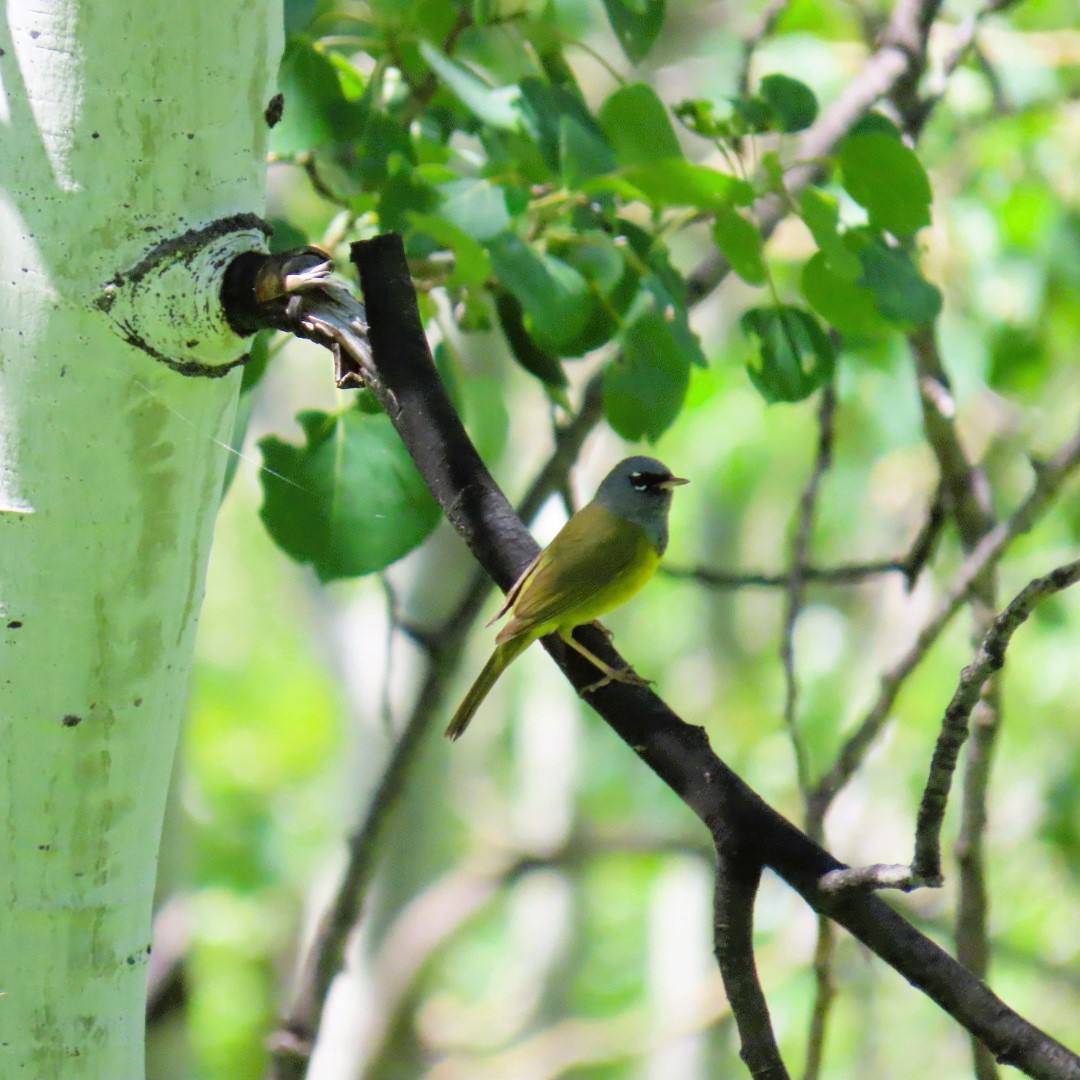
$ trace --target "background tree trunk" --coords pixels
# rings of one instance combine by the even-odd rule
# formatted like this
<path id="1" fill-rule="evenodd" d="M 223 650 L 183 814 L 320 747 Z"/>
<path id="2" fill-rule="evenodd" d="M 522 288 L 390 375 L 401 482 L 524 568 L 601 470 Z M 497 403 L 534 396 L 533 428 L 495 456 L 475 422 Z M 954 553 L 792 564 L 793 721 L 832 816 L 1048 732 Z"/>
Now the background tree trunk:
<path id="1" fill-rule="evenodd" d="M 216 301 L 221 260 L 235 246 L 258 247 L 258 231 L 231 218 L 263 206 L 266 121 L 280 50 L 280 10 L 275 0 L 164 5 L 135 0 L 43 5 L 11 0 L 0 13 L 0 679 L 0 895 L 0 1076 L 132 1080 L 143 1075 L 143 1001 L 159 831 L 178 726 L 184 705 L 205 568 L 226 457 L 217 443 L 230 435 L 240 374 L 211 379 L 245 351 L 224 325 Z M 175 272 L 158 279 L 137 266 L 163 241 L 195 230 L 196 243 L 156 249 Z"/>

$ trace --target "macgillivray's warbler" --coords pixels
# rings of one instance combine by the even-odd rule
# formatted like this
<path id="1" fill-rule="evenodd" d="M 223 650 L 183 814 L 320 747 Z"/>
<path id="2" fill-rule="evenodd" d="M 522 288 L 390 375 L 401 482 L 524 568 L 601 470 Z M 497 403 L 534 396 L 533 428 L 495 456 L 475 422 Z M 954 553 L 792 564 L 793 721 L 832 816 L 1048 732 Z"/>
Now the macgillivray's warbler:
<path id="1" fill-rule="evenodd" d="M 553 540 L 526 569 L 507 594 L 504 605 L 488 625 L 510 612 L 510 620 L 497 635 L 495 650 L 463 700 L 444 734 L 453 741 L 459 737 L 503 670 L 534 641 L 550 633 L 555 633 L 603 672 L 604 677 L 581 692 L 597 689 L 611 681 L 642 682 L 632 670 L 616 671 L 571 636 L 574 628 L 594 621 L 634 596 L 654 574 L 668 541 L 668 516 L 674 487 L 687 483 L 654 458 L 636 455 L 617 464 L 602 482 L 593 501 L 573 514 Z"/>

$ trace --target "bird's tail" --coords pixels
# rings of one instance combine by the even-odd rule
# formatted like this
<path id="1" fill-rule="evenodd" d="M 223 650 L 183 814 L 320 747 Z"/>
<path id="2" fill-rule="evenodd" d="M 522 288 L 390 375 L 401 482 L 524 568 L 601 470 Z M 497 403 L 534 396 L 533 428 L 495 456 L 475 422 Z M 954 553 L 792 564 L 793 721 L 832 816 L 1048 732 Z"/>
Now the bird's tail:
<path id="1" fill-rule="evenodd" d="M 527 635 L 520 635 L 498 643 L 491 656 L 470 688 L 446 729 L 445 736 L 452 741 L 460 737 L 496 681 L 509 664 L 534 640 Z"/>

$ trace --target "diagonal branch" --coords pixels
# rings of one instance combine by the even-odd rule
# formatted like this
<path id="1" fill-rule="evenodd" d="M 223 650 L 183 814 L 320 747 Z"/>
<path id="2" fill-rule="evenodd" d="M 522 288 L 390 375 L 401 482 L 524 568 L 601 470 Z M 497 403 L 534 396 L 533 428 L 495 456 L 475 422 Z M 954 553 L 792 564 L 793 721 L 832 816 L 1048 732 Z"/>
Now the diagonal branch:
<path id="1" fill-rule="evenodd" d="M 647 688 L 613 683 L 589 695 L 589 701 L 615 732 L 708 826 L 718 847 L 737 841 L 749 857 L 773 869 L 817 911 L 837 921 L 987 1045 L 994 1054 L 1040 1080 L 1080 1080 L 1080 1058 L 1002 1003 L 987 987 L 875 895 L 831 895 L 818 888 L 821 875 L 841 867 L 837 860 L 766 804 L 713 752 L 703 731 L 684 723 Z M 538 548 L 483 466 L 445 392 L 432 361 L 419 316 L 400 237 L 389 234 L 352 246 L 367 304 L 372 348 L 380 378 L 400 409 L 390 417 L 438 502 L 486 570 L 507 589 Z M 1042 477 L 1056 477 L 1057 485 L 1046 482 L 1009 523 L 1018 532 L 1028 527 L 1063 480 L 1060 460 L 1042 469 Z M 594 677 L 589 664 L 554 641 L 543 643 L 579 691 Z M 615 667 L 623 664 L 602 634 L 582 635 L 588 646 Z M 1069 448 L 1080 461 L 1080 435 Z"/>

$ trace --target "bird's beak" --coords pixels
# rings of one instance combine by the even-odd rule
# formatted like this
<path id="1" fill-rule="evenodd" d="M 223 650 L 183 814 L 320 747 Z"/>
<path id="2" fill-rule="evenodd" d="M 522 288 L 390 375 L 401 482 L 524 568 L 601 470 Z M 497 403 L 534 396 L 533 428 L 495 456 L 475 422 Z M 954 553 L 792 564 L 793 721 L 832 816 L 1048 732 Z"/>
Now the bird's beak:
<path id="1" fill-rule="evenodd" d="M 672 476 L 661 482 L 658 486 L 666 490 L 669 490 L 675 487 L 684 485 L 690 483 L 689 479 Z"/>

